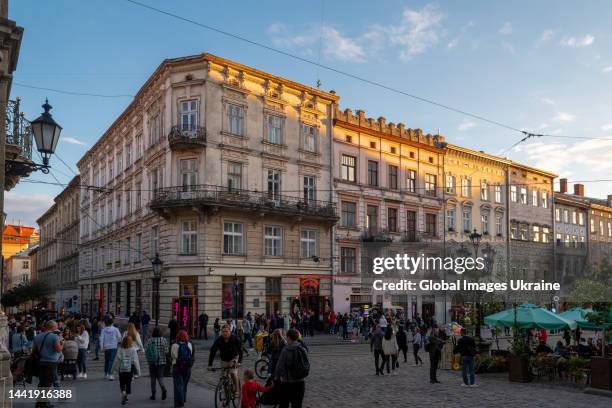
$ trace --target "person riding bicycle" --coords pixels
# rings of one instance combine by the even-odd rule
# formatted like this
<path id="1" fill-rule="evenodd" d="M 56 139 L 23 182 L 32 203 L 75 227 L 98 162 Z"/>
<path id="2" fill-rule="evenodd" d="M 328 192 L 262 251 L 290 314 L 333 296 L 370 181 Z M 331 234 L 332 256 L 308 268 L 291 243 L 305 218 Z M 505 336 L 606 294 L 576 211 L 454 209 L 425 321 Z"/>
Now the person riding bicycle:
<path id="1" fill-rule="evenodd" d="M 208 370 L 211 372 L 213 361 L 218 350 L 219 351 L 221 362 L 221 369 L 228 369 L 230 375 L 234 384 L 235 396 L 239 398 L 239 389 L 240 391 L 237 369 L 240 365 L 242 361 L 243 355 L 242 345 L 239 339 L 231 333 L 231 328 L 228 324 L 224 324 L 221 329 L 221 336 L 213 344 L 211 348 L 208 363 Z"/>

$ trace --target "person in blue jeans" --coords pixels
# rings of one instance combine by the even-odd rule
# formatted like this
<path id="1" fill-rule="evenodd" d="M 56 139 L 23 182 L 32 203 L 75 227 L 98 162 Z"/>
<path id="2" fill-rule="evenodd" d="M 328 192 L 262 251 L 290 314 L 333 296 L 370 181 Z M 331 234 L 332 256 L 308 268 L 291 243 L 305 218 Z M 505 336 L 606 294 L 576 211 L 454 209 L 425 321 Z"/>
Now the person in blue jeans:
<path id="1" fill-rule="evenodd" d="M 460 386 L 477 387 L 475 380 L 475 375 L 474 358 L 477 353 L 476 345 L 474 339 L 468 335 L 464 328 L 461 332 L 462 336 L 458 341 L 453 351 L 456 354 L 461 354 L 461 366 L 463 382 Z"/>
<path id="2" fill-rule="evenodd" d="M 187 332 L 184 330 L 180 330 L 177 335 L 176 341 L 171 348 L 171 355 L 173 367 L 172 370 L 174 394 L 174 407 L 176 408 L 183 407 L 186 401 L 187 390 L 187 386 L 190 379 L 191 369 L 194 359 L 194 349 L 192 344 L 189 340 Z"/>
<path id="3" fill-rule="evenodd" d="M 112 367 L 116 356 L 118 344 L 121 342 L 121 334 L 117 328 L 113 324 L 113 319 L 111 317 L 105 321 L 105 326 L 100 335 L 100 346 L 104 353 L 104 363 L 105 379 L 114 380 L 114 377 L 112 373 Z"/>

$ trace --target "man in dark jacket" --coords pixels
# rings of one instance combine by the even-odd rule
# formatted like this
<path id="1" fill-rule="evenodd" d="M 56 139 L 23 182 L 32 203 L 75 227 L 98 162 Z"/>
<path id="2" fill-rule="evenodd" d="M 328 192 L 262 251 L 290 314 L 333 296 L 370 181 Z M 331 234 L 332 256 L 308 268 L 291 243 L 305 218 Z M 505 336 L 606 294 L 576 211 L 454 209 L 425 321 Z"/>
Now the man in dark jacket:
<path id="1" fill-rule="evenodd" d="M 384 335 L 379 325 L 377 325 L 375 331 L 372 333 L 370 341 L 371 350 L 374 354 L 375 361 L 376 375 L 383 375 L 382 366 L 379 366 L 379 362 L 383 354 L 382 342 Z"/>
<path id="2" fill-rule="evenodd" d="M 221 327 L 221 335 L 213 344 L 210 350 L 208 365 L 208 370 L 211 371 L 213 362 L 217 351 L 219 351 L 222 369 L 228 369 L 234 383 L 236 393 L 240 391 L 237 369 L 242 361 L 243 355 L 243 351 L 242 344 L 238 337 L 232 334 L 231 328 L 227 323 Z"/>
<path id="3" fill-rule="evenodd" d="M 208 340 L 207 331 L 207 326 L 209 318 L 207 314 L 203 311 L 198 318 L 199 330 L 199 336 L 200 340 L 202 337 L 202 333 L 204 333 L 204 339 Z"/>
<path id="4" fill-rule="evenodd" d="M 475 375 L 474 358 L 477 351 L 475 342 L 473 338 L 467 335 L 466 329 L 462 329 L 461 332 L 462 337 L 458 341 L 453 351 L 454 354 L 461 354 L 461 365 L 463 382 L 462 386 L 478 387 L 475 383 Z"/>
<path id="5" fill-rule="evenodd" d="M 300 366 L 299 359 L 302 358 L 302 363 L 307 364 L 309 369 L 310 363 L 308 362 L 307 351 L 299 344 L 300 335 L 298 331 L 294 329 L 290 329 L 287 333 L 287 346 L 284 347 L 279 357 L 274 376 L 276 381 L 280 383 L 280 407 L 301 408 L 305 391 L 305 379 L 304 374 L 308 376 L 308 372 L 303 372 L 304 366 Z"/>
<path id="6" fill-rule="evenodd" d="M 168 326 L 169 331 L 170 329 L 170 334 L 169 343 L 172 344 L 176 342 L 176 338 L 178 333 L 179 327 L 178 320 L 177 322 L 176 317 L 174 317 L 169 321 Z"/>
<path id="7" fill-rule="evenodd" d="M 444 345 L 445 341 L 441 338 L 439 329 L 436 325 L 432 329 L 430 334 L 427 339 L 426 347 L 428 352 L 430 356 L 430 384 L 440 383 L 437 378 L 437 372 L 438 366 L 441 356 L 441 351 Z"/>

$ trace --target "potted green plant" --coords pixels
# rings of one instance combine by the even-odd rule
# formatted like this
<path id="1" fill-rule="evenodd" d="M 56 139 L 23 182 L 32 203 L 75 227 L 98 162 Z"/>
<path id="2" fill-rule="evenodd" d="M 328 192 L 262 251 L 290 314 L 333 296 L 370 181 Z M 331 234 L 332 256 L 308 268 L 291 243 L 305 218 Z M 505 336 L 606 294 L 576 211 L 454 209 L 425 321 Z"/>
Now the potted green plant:
<path id="1" fill-rule="evenodd" d="M 530 370 L 529 357 L 531 350 L 528 345 L 523 330 L 514 329 L 515 334 L 510 346 L 510 355 L 508 359 L 509 380 L 512 382 L 529 382 L 533 379 Z"/>

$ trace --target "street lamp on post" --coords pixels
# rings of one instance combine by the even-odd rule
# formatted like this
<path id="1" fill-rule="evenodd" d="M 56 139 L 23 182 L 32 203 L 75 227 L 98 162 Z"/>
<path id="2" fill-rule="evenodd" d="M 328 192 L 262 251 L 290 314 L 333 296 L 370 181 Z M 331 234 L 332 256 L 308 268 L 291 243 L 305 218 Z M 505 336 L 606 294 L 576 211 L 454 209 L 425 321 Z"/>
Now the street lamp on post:
<path id="1" fill-rule="evenodd" d="M 160 303 L 159 296 L 159 288 L 163 264 L 157 252 L 153 261 L 152 260 L 153 278 L 154 290 L 155 312 L 155 326 L 157 327 L 159 323 L 159 307 Z"/>
<path id="2" fill-rule="evenodd" d="M 45 174 L 49 172 L 49 159 L 52 154 L 54 154 L 62 129 L 60 125 L 56 123 L 49 112 L 53 108 L 46 99 L 44 104 L 42 105 L 44 112 L 38 118 L 31 122 L 31 128 L 33 133 L 37 148 L 41 155 L 43 161 L 42 165 L 33 165 L 35 166 L 34 170 L 40 170 Z"/>
<path id="3" fill-rule="evenodd" d="M 476 311 L 475 340 L 477 345 L 481 343 L 481 333 L 480 328 L 481 330 L 480 319 L 480 303 L 477 298 L 476 307 Z M 479 234 L 475 228 L 474 228 L 473 232 L 468 236 L 474 248 L 475 255 L 473 256 L 478 259 L 478 253 L 480 242 L 483 234 Z"/>

